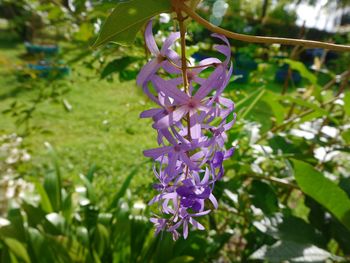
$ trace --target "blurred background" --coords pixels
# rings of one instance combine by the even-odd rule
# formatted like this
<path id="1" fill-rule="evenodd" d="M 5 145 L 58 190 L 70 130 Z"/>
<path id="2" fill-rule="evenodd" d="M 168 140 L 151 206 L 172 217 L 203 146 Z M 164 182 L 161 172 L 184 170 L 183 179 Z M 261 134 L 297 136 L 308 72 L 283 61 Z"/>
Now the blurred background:
<path id="1" fill-rule="evenodd" d="M 112 43 L 100 49 L 90 49 L 103 22 L 113 8 L 119 0 L 0 0 L 0 262 L 271 262 L 350 262 L 350 232 L 343 221 L 349 220 L 350 206 L 341 221 L 332 208 L 346 207 L 350 193 L 350 53 L 274 45 L 255 45 L 231 40 L 234 69 L 234 74 L 225 94 L 236 102 L 237 123 L 229 133 L 227 144 L 236 146 L 235 155 L 225 163 L 225 179 L 216 185 L 215 194 L 220 202 L 219 209 L 202 220 L 207 230 L 192 232 L 188 239 L 173 242 L 168 232 L 156 237 L 148 218 L 158 210 L 156 206 L 148 207 L 147 202 L 154 196 L 152 165 L 143 155 L 142 151 L 156 146 L 156 133 L 151 127 L 151 120 L 139 120 L 139 113 L 154 106 L 136 85 L 135 78 L 149 56 L 145 48 L 142 34 L 138 35 L 134 46 L 120 46 Z M 244 34 L 301 38 L 350 45 L 350 0 L 203 0 L 196 11 L 212 23 L 232 31 Z M 188 25 L 188 54 L 193 62 L 210 56 L 216 56 L 209 31 L 191 21 Z M 159 42 L 175 28 L 170 14 L 161 14 L 153 29 Z M 303 160 L 320 171 L 305 171 L 306 187 L 310 186 L 309 192 L 295 180 L 301 171 L 290 159 Z"/>

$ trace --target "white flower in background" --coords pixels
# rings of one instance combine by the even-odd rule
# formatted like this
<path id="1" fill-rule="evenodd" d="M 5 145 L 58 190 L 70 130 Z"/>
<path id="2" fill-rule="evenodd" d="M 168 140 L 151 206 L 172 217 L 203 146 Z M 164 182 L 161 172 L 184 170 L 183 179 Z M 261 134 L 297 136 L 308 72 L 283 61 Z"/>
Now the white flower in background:
<path id="1" fill-rule="evenodd" d="M 162 23 L 168 23 L 170 20 L 170 15 L 166 13 L 162 13 L 161 15 L 160 13 L 160 17 L 159 22 Z"/>
<path id="2" fill-rule="evenodd" d="M 0 217 L 5 216 L 6 212 L 9 207 L 18 207 L 22 200 L 26 200 L 26 202 L 32 203 L 36 203 L 39 201 L 39 197 L 33 194 L 34 192 L 34 184 L 27 182 L 20 178 L 16 171 L 16 166 L 31 159 L 31 157 L 27 150 L 22 148 L 23 139 L 15 134 L 11 134 L 9 135 L 4 135 L 0 136 Z"/>

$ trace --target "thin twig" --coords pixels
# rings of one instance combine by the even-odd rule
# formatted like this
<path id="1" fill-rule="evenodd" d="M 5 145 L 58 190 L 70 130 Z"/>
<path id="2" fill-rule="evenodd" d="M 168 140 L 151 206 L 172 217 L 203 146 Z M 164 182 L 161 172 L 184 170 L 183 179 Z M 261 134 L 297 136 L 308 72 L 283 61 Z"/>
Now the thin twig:
<path id="1" fill-rule="evenodd" d="M 254 43 L 275 44 L 293 45 L 297 45 L 310 48 L 322 48 L 330 50 L 346 52 L 344 51 L 350 51 L 350 46 L 344 45 L 339 45 L 335 44 L 316 41 L 295 39 L 283 38 L 272 37 L 254 36 L 240 34 L 223 29 L 212 24 L 200 16 L 184 3 L 179 3 L 179 5 L 175 7 L 180 9 L 186 13 L 194 20 L 211 31 L 217 33 L 224 35 L 229 38 L 246 42 Z"/>
<path id="2" fill-rule="evenodd" d="M 254 174 L 245 174 L 244 177 L 257 179 L 261 180 L 265 180 L 282 186 L 294 189 L 300 190 L 300 188 L 296 185 L 287 181 L 286 180 L 275 177 L 269 176 L 262 176 Z"/>

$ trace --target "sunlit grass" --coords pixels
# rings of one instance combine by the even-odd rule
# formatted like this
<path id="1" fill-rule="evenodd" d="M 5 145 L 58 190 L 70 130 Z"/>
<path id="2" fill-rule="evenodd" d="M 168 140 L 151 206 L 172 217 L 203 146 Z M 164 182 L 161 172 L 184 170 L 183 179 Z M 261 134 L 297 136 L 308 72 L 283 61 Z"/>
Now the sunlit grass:
<path id="1" fill-rule="evenodd" d="M 30 125 L 40 127 L 42 131 L 32 131 L 30 135 L 26 136 L 24 141 L 32 154 L 32 166 L 40 167 L 50 162 L 45 145 L 46 142 L 52 145 L 58 154 L 65 178 L 76 180 L 78 173 L 86 173 L 93 163 L 98 167 L 96 175 L 96 184 L 104 190 L 104 195 L 109 195 L 116 191 L 131 169 L 147 159 L 142 155 L 142 150 L 155 146 L 155 133 L 152 129 L 148 120 L 139 120 L 139 112 L 152 106 L 139 91 L 134 82 L 128 82 L 120 83 L 116 80 L 112 83 L 102 80 L 82 66 L 75 66 L 73 72 L 65 81 L 70 91 L 62 96 L 56 101 L 45 101 L 39 104 Z M 14 101 L 30 103 L 30 100 L 36 96 L 37 90 L 18 83 L 14 75 L 13 65 L 2 63 L 0 70 L 0 84 L 1 88 L 0 95 L 0 111 L 7 109 Z M 0 123 L 0 133 L 18 133 L 22 130 L 14 125 L 15 119 L 2 113 Z M 24 52 L 24 48 L 21 44 L 17 49 L 0 49 L 0 57 L 5 61 L 19 61 L 17 56 Z M 152 175 L 142 168 L 134 180 L 141 185 L 150 181 Z M 72 107 L 70 113 L 65 109 L 62 102 L 64 98 Z M 90 75 L 90 79 L 85 77 Z"/>

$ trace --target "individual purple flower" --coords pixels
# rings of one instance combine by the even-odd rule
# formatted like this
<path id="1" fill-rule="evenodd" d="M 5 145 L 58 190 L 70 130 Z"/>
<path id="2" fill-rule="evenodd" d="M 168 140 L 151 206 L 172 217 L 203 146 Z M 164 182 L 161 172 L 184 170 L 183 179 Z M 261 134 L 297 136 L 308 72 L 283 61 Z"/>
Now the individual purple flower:
<path id="1" fill-rule="evenodd" d="M 139 75 L 137 82 L 143 89 L 148 97 L 159 106 L 141 113 L 141 118 L 152 118 L 153 122 L 152 126 L 158 133 L 158 148 L 145 150 L 144 155 L 154 160 L 154 174 L 159 182 L 153 188 L 159 192 L 149 203 L 149 205 L 157 203 L 162 216 L 151 217 L 151 222 L 155 224 L 156 234 L 162 231 L 171 232 L 175 241 L 182 234 L 184 238 L 188 238 L 189 228 L 203 230 L 204 226 L 195 219 L 208 214 L 212 209 L 205 206 L 209 205 L 217 209 L 218 203 L 213 193 L 215 182 L 223 178 L 224 172 L 223 162 L 232 156 L 234 149 L 225 150 L 227 139 L 226 133 L 235 123 L 234 104 L 230 99 L 224 97 L 223 93 L 231 78 L 233 68 L 230 62 L 231 54 L 229 42 L 224 36 L 214 34 L 212 35 L 225 43 L 214 46 L 216 50 L 225 56 L 225 60 L 221 61 L 216 58 L 206 58 L 193 67 L 188 65 L 185 73 L 188 79 L 189 86 L 185 90 L 180 68 L 182 64 L 181 58 L 170 48 L 179 37 L 179 33 L 172 33 L 164 43 L 163 47 L 159 50 L 152 34 L 152 25 L 150 21 L 145 32 L 146 43 L 154 58 L 144 66 Z M 202 75 L 203 70 L 208 71 L 211 67 L 212 71 L 205 79 Z"/>
<path id="2" fill-rule="evenodd" d="M 152 21 L 150 21 L 147 26 L 145 32 L 145 38 L 146 44 L 149 50 L 154 57 L 154 58 L 145 65 L 142 69 L 138 75 L 137 80 L 137 85 L 143 86 L 146 81 L 149 80 L 149 77 L 156 73 L 161 67 L 170 73 L 174 72 L 173 66 L 171 64 L 168 59 L 175 62 L 175 63 L 179 61 L 179 57 L 176 52 L 170 49 L 171 45 L 173 45 L 176 40 L 180 37 L 180 32 L 175 33 L 171 33 L 169 37 L 165 40 L 163 45 L 161 49 L 159 50 L 152 33 Z"/>
<path id="3" fill-rule="evenodd" d="M 188 237 L 188 229 L 189 223 L 196 229 L 203 230 L 205 229 L 204 226 L 194 219 L 194 217 L 197 217 L 207 215 L 210 211 L 211 210 L 202 211 L 204 212 L 194 213 L 192 214 L 188 213 L 186 209 L 182 208 L 180 208 L 179 217 L 180 219 L 176 224 L 169 228 L 169 231 L 173 232 L 173 231 L 177 229 L 182 225 L 183 225 L 183 235 L 185 239 Z"/>

